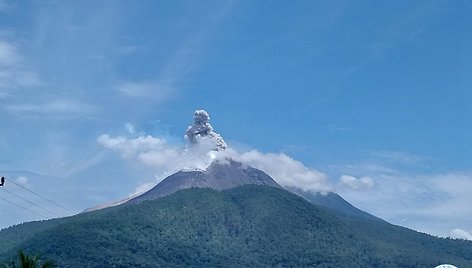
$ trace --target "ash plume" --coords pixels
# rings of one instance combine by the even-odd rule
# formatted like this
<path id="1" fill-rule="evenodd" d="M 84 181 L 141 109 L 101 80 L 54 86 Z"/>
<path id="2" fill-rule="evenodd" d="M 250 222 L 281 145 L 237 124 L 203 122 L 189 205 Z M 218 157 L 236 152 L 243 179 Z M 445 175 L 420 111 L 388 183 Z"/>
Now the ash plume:
<path id="1" fill-rule="evenodd" d="M 193 117 L 194 121 L 193 125 L 188 127 L 184 138 L 192 144 L 198 144 L 201 139 L 210 139 L 216 146 L 214 150 L 218 151 L 227 149 L 227 145 L 223 138 L 217 133 L 213 131 L 213 128 L 209 122 L 210 118 L 209 114 L 204 110 L 196 110 Z"/>

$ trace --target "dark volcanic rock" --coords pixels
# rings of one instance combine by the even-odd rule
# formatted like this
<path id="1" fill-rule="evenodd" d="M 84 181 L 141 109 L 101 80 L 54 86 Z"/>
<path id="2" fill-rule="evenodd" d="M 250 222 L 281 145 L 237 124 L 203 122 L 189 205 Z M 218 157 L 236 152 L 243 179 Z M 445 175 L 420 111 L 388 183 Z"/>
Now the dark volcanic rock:
<path id="1" fill-rule="evenodd" d="M 148 191 L 134 198 L 127 202 L 129 204 L 139 203 L 145 200 L 152 200 L 167 195 L 171 194 L 179 190 L 189 188 L 210 188 L 218 190 L 228 189 L 247 184 L 264 185 L 280 188 L 283 188 L 274 181 L 271 177 L 261 170 L 247 166 L 232 160 L 225 160 L 223 161 L 214 161 L 205 171 L 180 171 L 166 178 L 157 185 Z"/>

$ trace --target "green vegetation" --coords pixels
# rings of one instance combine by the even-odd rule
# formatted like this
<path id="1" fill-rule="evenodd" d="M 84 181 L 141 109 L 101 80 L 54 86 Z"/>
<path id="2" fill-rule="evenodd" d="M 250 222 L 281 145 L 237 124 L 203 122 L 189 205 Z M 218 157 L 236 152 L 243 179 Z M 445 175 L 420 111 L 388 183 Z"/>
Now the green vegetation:
<path id="1" fill-rule="evenodd" d="M 22 235 L 23 239 L 15 244 L 11 239 L 27 230 L 28 224 L 0 231 L 0 244 L 9 246 L 0 252 L 1 259 L 11 258 L 18 249 L 23 248 L 29 252 L 42 252 L 47 259 L 56 259 L 60 267 L 252 267 L 433 267 L 441 263 L 452 263 L 460 267 L 472 267 L 472 243 L 468 241 L 435 238 L 381 221 L 346 216 L 311 204 L 302 198 L 281 189 L 262 186 L 248 185 L 219 192 L 209 189 L 187 189 L 159 199 L 134 205 L 126 205 L 78 215 L 70 218 L 33 224 L 47 224 L 44 228 L 34 227 L 38 232 L 26 231 L 28 235 Z"/>
<path id="2" fill-rule="evenodd" d="M 47 268 L 56 267 L 55 263 L 49 260 L 45 261 L 41 259 L 40 255 L 36 255 L 30 256 L 26 254 L 21 250 L 18 253 L 17 260 L 11 260 L 13 261 L 7 263 L 1 264 L 0 265 L 1 268 Z"/>

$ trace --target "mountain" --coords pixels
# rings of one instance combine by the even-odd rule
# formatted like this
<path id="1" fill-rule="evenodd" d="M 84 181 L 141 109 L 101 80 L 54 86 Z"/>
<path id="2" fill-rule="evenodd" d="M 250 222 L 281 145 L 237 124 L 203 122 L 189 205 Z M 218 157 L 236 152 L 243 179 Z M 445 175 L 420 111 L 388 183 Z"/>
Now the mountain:
<path id="1" fill-rule="evenodd" d="M 308 201 L 316 205 L 331 209 L 335 211 L 344 216 L 358 218 L 374 220 L 383 220 L 379 218 L 359 209 L 352 205 L 344 199 L 339 195 L 333 192 L 318 192 L 308 191 L 301 189 L 297 187 L 285 187 L 287 190 L 300 196 L 304 198 Z"/>
<path id="2" fill-rule="evenodd" d="M 148 191 L 138 196 L 120 201 L 108 206 L 118 205 L 124 203 L 134 204 L 147 200 L 153 200 L 172 193 L 182 189 L 193 188 L 210 188 L 218 190 L 222 190 L 248 184 L 261 185 L 266 185 L 281 188 L 268 174 L 258 169 L 243 164 L 230 159 L 226 159 L 223 161 L 214 161 L 206 170 L 188 171 L 180 171 L 166 178 L 157 185 Z M 316 192 L 308 191 L 295 187 L 289 187 L 284 188 L 302 197 L 314 204 L 334 210 L 345 216 L 367 218 L 379 220 L 380 219 L 361 210 L 353 206 L 336 193 L 332 192 Z M 91 210 L 100 209 L 106 207 L 105 205 Z"/>
<path id="3" fill-rule="evenodd" d="M 441 263 L 453 263 L 460 267 L 472 266 L 472 242 L 468 241 L 437 238 L 388 223 L 356 208 L 335 193 L 322 193 L 310 192 L 291 187 L 285 190 L 268 175 L 262 171 L 231 160 L 213 162 L 206 170 L 180 171 L 166 178 L 156 186 L 142 195 L 126 200 L 115 206 L 66 218 L 22 224 L 0 231 L 0 260 L 11 258 L 19 248 L 31 253 L 42 252 L 45 258 L 57 260 L 61 267 L 260 267 L 433 267 Z"/>
<path id="4" fill-rule="evenodd" d="M 312 204 L 300 197 L 280 188 L 257 185 L 245 185 L 221 191 L 194 188 L 182 190 L 155 200 L 114 207 L 77 215 L 69 218 L 24 224 L 0 231 L 0 244 L 9 246 L 0 248 L 0 259 L 10 259 L 20 247 L 31 253 L 42 252 L 44 258 L 56 260 L 60 267 L 433 267 L 442 263 L 452 263 L 459 267 L 472 267 L 472 242 L 468 241 L 436 238 L 377 220 L 345 218 L 333 210 Z M 31 229 L 36 229 L 20 241 L 13 241 L 15 237 Z"/>
<path id="5" fill-rule="evenodd" d="M 265 185 L 273 187 L 282 188 L 271 177 L 261 170 L 248 166 L 230 159 L 215 161 L 206 169 L 194 171 L 180 171 L 166 178 L 157 185 L 148 191 L 126 202 L 129 204 L 135 204 L 147 200 L 151 200 L 159 198 L 163 196 L 171 194 L 181 189 L 194 188 L 211 188 L 217 190 L 221 190 L 228 189 L 247 184 L 261 185 Z"/>

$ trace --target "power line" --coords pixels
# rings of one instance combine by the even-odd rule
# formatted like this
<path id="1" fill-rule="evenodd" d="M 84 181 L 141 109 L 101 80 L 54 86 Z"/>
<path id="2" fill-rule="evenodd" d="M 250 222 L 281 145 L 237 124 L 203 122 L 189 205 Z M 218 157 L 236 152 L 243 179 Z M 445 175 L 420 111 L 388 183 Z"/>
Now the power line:
<path id="1" fill-rule="evenodd" d="M 10 182 L 32 193 L 39 197 L 40 197 L 53 204 L 73 214 L 74 212 L 55 202 L 37 193 L 36 193 L 29 189 L 11 180 L 8 180 L 8 182 Z"/>
<path id="2" fill-rule="evenodd" d="M 16 206 L 26 210 L 43 218 L 48 218 L 36 212 L 29 209 L 14 202 L 9 200 L 2 197 L 0 197 L 0 199 L 1 199 Z"/>
<path id="3" fill-rule="evenodd" d="M 37 207 L 41 208 L 41 209 L 54 215 L 60 217 L 60 215 L 37 204 L 25 198 L 14 193 L 10 191 L 9 191 L 3 187 L 2 188 L 3 190 L 11 194 L 12 195 L 16 196 L 16 197 L 21 199 Z"/>

